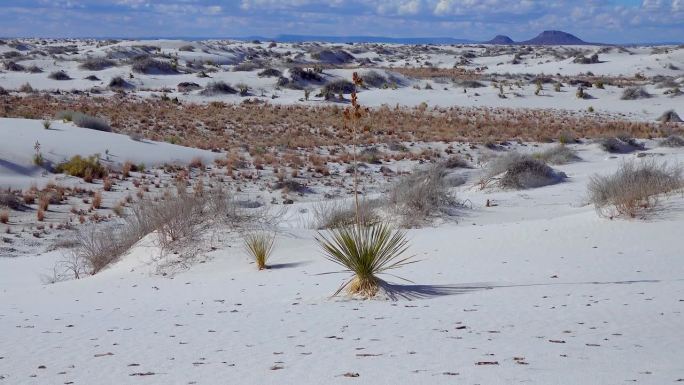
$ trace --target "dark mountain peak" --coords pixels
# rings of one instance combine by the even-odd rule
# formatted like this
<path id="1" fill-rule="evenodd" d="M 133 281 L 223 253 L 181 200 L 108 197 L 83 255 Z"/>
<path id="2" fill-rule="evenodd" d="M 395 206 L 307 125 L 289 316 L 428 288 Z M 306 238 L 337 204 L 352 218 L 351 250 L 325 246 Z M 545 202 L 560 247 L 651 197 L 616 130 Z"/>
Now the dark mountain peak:
<path id="1" fill-rule="evenodd" d="M 503 35 L 497 35 L 492 39 L 484 43 L 485 44 L 507 45 L 511 44 L 515 44 L 515 43 L 510 37 Z"/>
<path id="2" fill-rule="evenodd" d="M 552 30 L 544 31 L 534 38 L 526 41 L 521 42 L 520 44 L 539 45 L 582 45 L 587 43 L 575 36 L 571 34 L 562 31 Z"/>

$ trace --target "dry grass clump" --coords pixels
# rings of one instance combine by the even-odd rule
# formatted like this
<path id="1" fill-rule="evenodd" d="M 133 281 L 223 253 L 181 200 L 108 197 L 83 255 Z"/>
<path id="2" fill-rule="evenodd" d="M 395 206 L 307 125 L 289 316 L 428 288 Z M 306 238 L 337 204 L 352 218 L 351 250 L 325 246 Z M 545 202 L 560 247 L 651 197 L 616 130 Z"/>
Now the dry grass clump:
<path id="1" fill-rule="evenodd" d="M 7 210 L 1 210 L 0 213 L 0 223 L 5 224 L 9 223 L 9 211 Z"/>
<path id="2" fill-rule="evenodd" d="M 651 210 L 657 206 L 659 196 L 680 189 L 684 186 L 684 180 L 682 176 L 682 169 L 678 166 L 669 166 L 665 163 L 660 164 L 651 160 L 636 163 L 632 161 L 623 163 L 613 175 L 604 176 L 594 175 L 588 185 L 589 202 L 593 204 L 600 215 L 612 217 L 621 215 L 634 218 L 648 210 Z"/>
<path id="3" fill-rule="evenodd" d="M 151 98 L 135 99 L 122 95 L 104 98 L 96 97 L 55 97 L 44 94 L 18 95 L 0 96 L 0 116 L 7 117 L 45 116 L 63 110 L 77 110 L 92 116 L 106 116 L 118 132 L 126 134 L 137 132 L 149 139 L 162 141 L 171 137 L 177 138 L 177 144 L 204 149 L 233 148 L 248 142 L 255 147 L 307 148 L 351 143 L 351 136 L 340 121 L 341 108 L 337 106 L 321 106 L 254 104 L 235 105 L 219 103 L 198 104 L 188 103 L 178 105 Z M 524 141 L 537 141 L 557 137 L 561 133 L 571 130 L 578 137 L 601 137 L 610 132 L 624 132 L 631 136 L 644 138 L 666 129 L 660 123 L 638 122 L 598 116 L 587 116 L 566 111 L 533 110 L 509 108 L 490 108 L 456 107 L 423 109 L 419 108 L 399 108 L 384 106 L 370 109 L 365 120 L 372 123 L 372 132 L 361 132 L 362 143 L 457 141 L 483 142 L 487 140 L 503 141 L 514 138 Z M 158 111 L 154 118 L 150 119 L 149 111 Z"/>
<path id="4" fill-rule="evenodd" d="M 245 250 L 250 257 L 254 259 L 258 270 L 268 269 L 267 262 L 272 252 L 275 239 L 275 235 L 266 233 L 261 232 L 257 233 L 252 233 L 245 235 L 243 241 Z"/>
<path id="5" fill-rule="evenodd" d="M 541 160 L 535 158 L 529 155 L 513 152 L 508 154 L 494 158 L 488 163 L 486 173 L 480 185 L 484 187 L 492 182 L 496 183 L 498 187 L 506 189 L 522 189 L 535 188 L 562 182 L 567 177 L 564 173 L 554 170 Z"/>
<path id="6" fill-rule="evenodd" d="M 602 149 L 607 152 L 612 153 L 624 154 L 639 150 L 644 150 L 645 148 L 644 144 L 639 142 L 625 134 L 621 134 L 614 137 L 609 137 L 600 139 L 599 144 Z"/>
<path id="7" fill-rule="evenodd" d="M 577 155 L 577 151 L 566 146 L 562 144 L 557 145 L 544 151 L 533 154 L 533 157 L 542 161 L 548 164 L 560 165 L 575 162 L 582 159 Z"/>
<path id="8" fill-rule="evenodd" d="M 436 165 L 424 170 L 416 171 L 404 177 L 393 185 L 389 193 L 388 203 L 392 212 L 400 216 L 402 227 L 413 227 L 438 214 L 452 215 L 455 207 L 459 206 L 459 202 L 449 190 L 446 177 L 447 173 L 443 165 Z"/>
<path id="9" fill-rule="evenodd" d="M 321 201 L 313 206 L 313 216 L 314 222 L 313 227 L 319 230 L 337 228 L 354 225 L 357 221 L 356 214 L 356 209 L 353 202 L 345 202 L 337 200 Z M 379 205 L 379 201 L 360 200 L 358 210 L 359 217 L 358 219 L 363 226 L 368 226 L 380 222 L 380 217 L 377 211 Z"/>
<path id="10" fill-rule="evenodd" d="M 222 81 L 216 81 L 208 84 L 205 87 L 201 92 L 202 95 L 209 96 L 229 94 L 237 94 L 239 91 L 228 84 Z"/>
<path id="11" fill-rule="evenodd" d="M 329 260 L 341 266 L 353 274 L 353 277 L 341 285 L 333 295 L 334 297 L 346 288 L 349 294 L 369 298 L 376 296 L 384 282 L 378 275 L 394 270 L 413 262 L 410 257 L 403 256 L 408 248 L 408 242 L 404 232 L 394 230 L 387 224 L 380 223 L 371 226 L 355 225 L 331 229 L 326 235 L 319 233 L 316 239 L 323 250 L 325 257 Z"/>
<path id="12" fill-rule="evenodd" d="M 642 87 L 629 87 L 624 90 L 620 100 L 635 100 L 649 98 L 652 96 Z"/>

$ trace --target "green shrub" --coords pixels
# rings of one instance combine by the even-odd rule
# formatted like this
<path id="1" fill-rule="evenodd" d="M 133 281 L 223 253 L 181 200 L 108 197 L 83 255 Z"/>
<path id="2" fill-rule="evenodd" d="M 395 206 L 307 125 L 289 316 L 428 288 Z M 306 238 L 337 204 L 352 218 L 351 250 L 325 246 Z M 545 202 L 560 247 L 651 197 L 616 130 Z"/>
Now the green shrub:
<path id="1" fill-rule="evenodd" d="M 64 173 L 69 175 L 86 179 L 101 179 L 108 174 L 105 167 L 100 164 L 98 155 L 94 155 L 84 158 L 77 154 L 68 161 L 58 164 L 55 170 L 58 173 Z"/>

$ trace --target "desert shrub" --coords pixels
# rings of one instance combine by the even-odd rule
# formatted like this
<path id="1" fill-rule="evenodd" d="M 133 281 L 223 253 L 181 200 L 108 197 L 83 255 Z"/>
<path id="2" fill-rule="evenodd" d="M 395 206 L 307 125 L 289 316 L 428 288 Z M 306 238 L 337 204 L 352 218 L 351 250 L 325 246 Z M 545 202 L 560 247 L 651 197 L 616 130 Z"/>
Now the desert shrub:
<path id="1" fill-rule="evenodd" d="M 245 250 L 250 257 L 255 260 L 258 270 L 268 269 L 267 262 L 272 252 L 274 244 L 275 238 L 273 234 L 271 234 L 260 232 L 245 234 L 243 241 Z"/>
<path id="2" fill-rule="evenodd" d="M 55 117 L 56 119 L 73 122 L 76 126 L 95 130 L 99 131 L 112 132 L 111 126 L 107 122 L 107 121 L 101 118 L 85 114 L 75 111 L 68 110 L 64 110 L 57 113 Z"/>
<path id="3" fill-rule="evenodd" d="M 287 179 L 289 180 L 279 181 L 272 187 L 276 190 L 282 190 L 286 193 L 294 193 L 303 194 L 313 192 L 309 187 L 302 183 L 292 179 Z"/>
<path id="4" fill-rule="evenodd" d="M 124 253 L 139 239 L 125 227 L 114 228 L 110 226 L 99 226 L 92 224 L 82 228 L 77 232 L 74 240 L 76 245 L 72 251 L 73 255 L 72 262 L 81 267 L 79 273 L 74 273 L 74 278 L 79 278 L 80 274 L 96 274 L 104 269 L 119 258 Z"/>
<path id="5" fill-rule="evenodd" d="M 212 82 L 206 85 L 204 89 L 201 92 L 202 95 L 208 96 L 226 94 L 237 94 L 239 90 L 237 90 L 228 84 L 222 81 L 215 81 L 217 82 Z"/>
<path id="6" fill-rule="evenodd" d="M 624 90 L 620 100 L 635 100 L 649 98 L 652 96 L 642 87 L 629 87 Z"/>
<path id="7" fill-rule="evenodd" d="M 423 221 L 439 213 L 453 215 L 453 209 L 460 204 L 449 190 L 446 181 L 446 169 L 441 165 L 437 165 L 424 170 L 419 170 L 402 178 L 391 187 L 388 200 L 391 210 L 401 218 L 402 226 L 407 227 L 417 226 Z"/>
<path id="8" fill-rule="evenodd" d="M 313 216 L 314 220 L 313 227 L 319 230 L 343 227 L 355 224 L 357 221 L 355 205 L 353 202 L 346 202 L 329 200 L 319 202 L 313 206 Z M 361 224 L 367 226 L 380 222 L 380 217 L 377 212 L 379 202 L 375 201 L 362 200 L 359 202 L 358 219 Z"/>
<path id="9" fill-rule="evenodd" d="M 643 144 L 638 142 L 633 138 L 626 135 L 621 134 L 614 137 L 601 138 L 598 142 L 601 148 L 605 151 L 611 153 L 617 153 L 621 154 L 628 153 L 639 150 L 643 150 L 645 148 Z"/>
<path id="10" fill-rule="evenodd" d="M 386 86 L 388 82 L 386 77 L 376 71 L 369 71 L 362 74 L 361 77 L 363 81 L 363 85 L 369 87 L 377 88 L 381 88 Z"/>
<path id="11" fill-rule="evenodd" d="M 26 82 L 19 87 L 18 91 L 20 92 L 27 93 L 31 93 L 35 92 L 34 88 L 32 87 L 30 83 Z"/>
<path id="12" fill-rule="evenodd" d="M 657 204 L 659 195 L 671 192 L 682 188 L 684 184 L 682 177 L 682 171 L 680 167 L 671 167 L 664 163 L 660 164 L 651 160 L 638 163 L 632 161 L 622 163 L 614 174 L 606 176 L 594 175 L 590 180 L 588 187 L 589 202 L 593 204 L 600 215 L 613 216 L 623 215 L 624 216 L 635 217 L 647 210 L 653 209 Z"/>
<path id="13" fill-rule="evenodd" d="M 85 80 L 94 81 L 100 81 L 100 77 L 99 79 L 98 77 L 94 75 L 90 75 L 84 78 Z"/>
<path id="14" fill-rule="evenodd" d="M 154 59 L 148 56 L 142 56 L 134 59 L 132 63 L 132 71 L 137 73 L 148 74 L 167 75 L 174 74 L 178 73 L 176 66 L 168 62 Z"/>
<path id="15" fill-rule="evenodd" d="M 177 85 L 178 92 L 189 92 L 201 89 L 201 87 L 199 84 L 192 82 L 182 82 Z"/>
<path id="16" fill-rule="evenodd" d="M 328 83 L 323 87 L 322 92 L 324 94 L 335 94 L 333 95 L 342 94 L 348 94 L 352 93 L 355 89 L 354 84 L 349 81 L 343 79 L 339 79 Z"/>
<path id="17" fill-rule="evenodd" d="M 42 73 L 43 71 L 43 69 L 35 65 L 30 65 L 26 70 L 27 72 L 35 74 L 38 73 Z"/>
<path id="18" fill-rule="evenodd" d="M 93 155 L 89 157 L 81 157 L 80 155 L 76 155 L 68 161 L 58 164 L 55 169 L 55 172 L 60 173 L 65 173 L 69 175 L 82 178 L 101 179 L 108 174 L 105 167 L 101 164 L 97 155 Z"/>
<path id="19" fill-rule="evenodd" d="M 23 72 L 27 69 L 24 66 L 13 61 L 9 61 L 4 63 L 5 68 L 7 71 L 16 72 Z"/>
<path id="20" fill-rule="evenodd" d="M 460 156 L 456 155 L 453 155 L 447 159 L 443 162 L 443 166 L 448 169 L 461 168 L 471 168 L 470 164 L 464 159 Z"/>
<path id="21" fill-rule="evenodd" d="M 580 160 L 579 156 L 577 155 L 577 151 L 570 148 L 562 144 L 560 144 L 544 151 L 533 154 L 533 157 L 542 161 L 549 164 L 565 164 L 573 162 Z"/>
<path id="22" fill-rule="evenodd" d="M 114 61 L 106 58 L 88 58 L 80 64 L 79 68 L 86 70 L 94 71 L 98 71 L 115 66 L 117 64 Z"/>
<path id="23" fill-rule="evenodd" d="M 282 72 L 276 69 L 272 68 L 268 68 L 261 71 L 257 74 L 260 77 L 278 77 L 282 76 Z"/>
<path id="24" fill-rule="evenodd" d="M 474 80 L 461 80 L 456 82 L 457 85 L 464 88 L 481 88 L 486 86 L 482 83 L 478 81 Z"/>
<path id="25" fill-rule="evenodd" d="M 109 88 L 116 89 L 123 89 L 132 88 L 133 86 L 120 76 L 115 76 L 117 77 L 112 78 L 109 83 Z"/>
<path id="26" fill-rule="evenodd" d="M 311 54 L 312 58 L 324 63 L 333 64 L 343 64 L 351 62 L 355 60 L 354 56 L 343 50 L 339 49 L 323 49 L 318 51 Z"/>
<path id="27" fill-rule="evenodd" d="M 14 210 L 19 210 L 23 208 L 23 204 L 21 202 L 20 198 L 14 194 L 8 191 L 2 191 L 0 194 L 0 207 L 8 208 Z"/>
<path id="28" fill-rule="evenodd" d="M 564 173 L 555 171 L 544 162 L 529 155 L 514 152 L 494 158 L 488 162 L 486 173 L 481 183 L 483 187 L 495 181 L 498 187 L 508 189 L 522 189 L 535 188 L 562 182 L 567 177 Z"/>
<path id="29" fill-rule="evenodd" d="M 233 67 L 233 71 L 236 72 L 250 72 L 258 69 L 261 68 L 261 64 L 254 62 L 247 61 L 238 64 Z"/>
<path id="30" fill-rule="evenodd" d="M 8 210 L 0 210 L 0 223 L 5 224 L 6 224 L 10 221 L 9 220 L 10 215 Z"/>
<path id="31" fill-rule="evenodd" d="M 684 137 L 683 137 L 679 135 L 671 135 L 661 141 L 660 145 L 664 147 L 684 147 Z"/>
<path id="32" fill-rule="evenodd" d="M 680 123 L 683 121 L 682 120 L 678 114 L 673 110 L 669 110 L 665 112 L 657 119 L 659 122 L 666 123 Z"/>
<path id="33" fill-rule="evenodd" d="M 194 52 L 195 48 L 193 45 L 188 45 L 190 44 L 186 45 L 180 46 L 178 50 L 182 52 Z"/>
<path id="34" fill-rule="evenodd" d="M 60 71 L 55 71 L 49 74 L 48 78 L 55 80 L 63 81 L 66 80 L 71 80 L 72 78 L 63 70 L 58 70 Z"/>
<path id="35" fill-rule="evenodd" d="M 7 90 L 0 86 L 0 96 L 8 95 L 10 93 Z"/>
<path id="36" fill-rule="evenodd" d="M 290 78 L 295 82 L 299 81 L 310 82 L 319 82 L 323 81 L 323 77 L 319 73 L 312 69 L 304 69 L 300 67 L 292 67 L 289 72 L 290 74 Z"/>
<path id="37" fill-rule="evenodd" d="M 329 260 L 341 266 L 347 271 L 353 274 L 352 278 L 341 285 L 333 295 L 337 295 L 346 288 L 349 295 L 358 295 L 364 298 L 371 298 L 376 296 L 384 283 L 378 276 L 389 271 L 394 270 L 413 262 L 410 257 L 404 255 L 408 248 L 408 242 L 404 232 L 393 230 L 388 224 L 381 223 L 370 226 L 355 225 L 328 230 L 327 235 L 320 233 L 315 238 L 323 250 L 324 256 Z"/>

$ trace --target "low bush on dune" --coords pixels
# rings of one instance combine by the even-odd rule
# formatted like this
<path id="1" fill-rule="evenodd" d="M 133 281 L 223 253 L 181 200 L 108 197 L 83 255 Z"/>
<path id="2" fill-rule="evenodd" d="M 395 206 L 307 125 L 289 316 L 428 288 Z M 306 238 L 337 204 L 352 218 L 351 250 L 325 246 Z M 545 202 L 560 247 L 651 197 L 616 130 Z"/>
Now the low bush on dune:
<path id="1" fill-rule="evenodd" d="M 645 146 L 641 143 L 637 142 L 637 140 L 626 135 L 622 134 L 613 137 L 601 138 L 598 142 L 601 148 L 605 151 L 610 153 L 614 153 L 623 154 L 628 153 L 639 150 L 644 150 Z"/>
<path id="2" fill-rule="evenodd" d="M 388 81 L 386 77 L 376 71 L 369 71 L 362 74 L 361 77 L 363 81 L 363 85 L 367 87 L 376 88 L 380 88 L 384 87 L 388 85 Z"/>
<path id="3" fill-rule="evenodd" d="M 273 234 L 271 234 L 260 232 L 255 233 L 246 234 L 243 240 L 245 250 L 250 257 L 255 261 L 258 270 L 268 269 L 267 262 L 272 252 L 274 244 L 275 238 Z"/>
<path id="4" fill-rule="evenodd" d="M 650 160 L 638 163 L 632 161 L 621 164 L 614 174 L 606 176 L 594 175 L 588 185 L 589 202 L 593 204 L 600 215 L 613 217 L 618 216 L 636 217 L 643 213 L 656 207 L 658 203 L 659 196 L 681 189 L 684 185 L 684 180 L 682 176 L 682 169 L 678 166 L 671 167 L 664 163 L 660 164 Z"/>
<path id="5" fill-rule="evenodd" d="M 642 87 L 629 87 L 624 90 L 620 100 L 635 100 L 649 98 L 652 96 Z"/>
<path id="6" fill-rule="evenodd" d="M 355 88 L 354 84 L 346 80 L 341 79 L 330 82 L 325 85 L 321 91 L 323 95 L 330 95 L 349 94 L 354 92 Z"/>
<path id="7" fill-rule="evenodd" d="M 337 228 L 354 225 L 357 221 L 355 205 L 351 202 L 347 203 L 338 201 L 323 201 L 314 205 L 313 210 L 314 223 L 313 227 L 319 230 Z M 365 226 L 371 225 L 380 222 L 380 217 L 377 212 L 379 202 L 363 200 L 359 202 L 358 219 L 361 224 Z"/>
<path id="8" fill-rule="evenodd" d="M 453 215 L 453 208 L 460 206 L 456 198 L 449 190 L 446 168 L 442 165 L 437 165 L 424 170 L 416 171 L 396 182 L 389 191 L 388 203 L 391 211 L 400 217 L 401 225 L 405 227 L 413 227 L 439 214 Z"/>
<path id="9" fill-rule="evenodd" d="M 177 74 L 178 70 L 174 64 L 164 61 L 154 59 L 148 56 L 142 56 L 144 57 L 135 58 L 132 63 L 132 68 L 133 72 L 144 74 L 151 74 L 164 75 Z"/>
<path id="10" fill-rule="evenodd" d="M 553 164 L 558 165 L 570 163 L 581 160 L 581 158 L 577 155 L 577 151 L 570 148 L 562 144 L 553 147 L 548 149 L 544 151 L 533 154 L 533 157 L 542 161 L 549 164 Z"/>
<path id="11" fill-rule="evenodd" d="M 535 188 L 560 183 L 567 177 L 564 173 L 556 171 L 541 160 L 535 158 L 529 155 L 514 152 L 502 156 L 496 157 L 489 161 L 485 176 L 480 183 L 483 188 L 494 182 L 498 187 L 506 189 L 522 189 Z"/>
<path id="12" fill-rule="evenodd" d="M 79 65 L 81 69 L 93 71 L 98 71 L 115 66 L 116 62 L 112 60 L 105 58 L 88 58 Z"/>
<path id="13" fill-rule="evenodd" d="M 332 229 L 328 231 L 327 235 L 320 233 L 315 238 L 322 248 L 325 258 L 341 266 L 354 276 L 341 285 L 332 296 L 336 296 L 346 288 L 348 294 L 369 298 L 376 296 L 384 283 L 378 276 L 389 271 L 394 270 L 413 262 L 412 256 L 405 256 L 408 246 L 408 242 L 404 233 L 400 231 L 394 231 L 389 225 L 382 223 L 368 226 L 355 225 Z"/>
<path id="14" fill-rule="evenodd" d="M 49 78 L 53 80 L 60 80 L 58 81 L 70 80 L 72 79 L 65 71 L 61 70 L 57 71 L 56 71 L 49 74 L 48 77 Z"/>
<path id="15" fill-rule="evenodd" d="M 657 119 L 657 120 L 662 123 L 679 123 L 683 122 L 679 115 L 673 110 L 669 110 L 665 112 Z"/>
<path id="16" fill-rule="evenodd" d="M 80 155 L 76 155 L 69 160 L 65 162 L 58 164 L 55 169 L 55 172 L 60 173 L 64 173 L 73 176 L 91 180 L 95 179 L 101 179 L 107 175 L 107 169 L 99 162 L 99 157 L 95 155 L 87 157 L 81 157 Z"/>
<path id="17" fill-rule="evenodd" d="M 282 73 L 281 71 L 273 68 L 268 68 L 261 71 L 257 74 L 260 77 L 279 77 L 283 74 Z"/>
<path id="18" fill-rule="evenodd" d="M 661 141 L 660 145 L 664 147 L 684 147 L 684 137 L 680 135 L 671 135 Z"/>
<path id="19" fill-rule="evenodd" d="M 202 95 L 209 96 L 231 94 L 237 94 L 238 90 L 226 83 L 221 81 L 215 81 L 217 82 L 212 82 L 206 85 L 205 88 L 201 92 Z"/>
<path id="20" fill-rule="evenodd" d="M 273 221 L 273 217 L 257 209 L 246 209 L 241 206 L 225 191 L 218 187 L 204 192 L 200 195 L 187 193 L 181 190 L 176 194 L 166 194 L 162 200 L 156 201 L 142 200 L 125 209 L 120 206 L 119 213 L 122 218 L 114 225 L 94 225 L 86 227 L 77 233 L 73 255 L 67 260 L 61 261 L 55 269 L 64 279 L 77 278 L 81 275 L 96 274 L 115 262 L 136 243 L 149 234 L 155 232 L 158 243 L 164 252 L 172 252 L 190 246 L 205 233 L 209 223 L 219 223 L 233 229 L 240 229 L 263 226 Z"/>
<path id="21" fill-rule="evenodd" d="M 110 132 L 113 130 L 107 121 L 102 118 L 84 114 L 80 112 L 66 110 L 68 111 L 61 111 L 57 113 L 56 118 L 62 120 L 69 122 L 73 122 L 76 126 L 95 130 L 99 131 Z"/>
<path id="22" fill-rule="evenodd" d="M 8 191 L 0 191 L 0 207 L 8 208 L 14 210 L 19 210 L 23 208 L 21 201 L 18 196 Z"/>
<path id="23" fill-rule="evenodd" d="M 120 76 L 116 76 L 110 80 L 108 87 L 112 89 L 126 89 L 133 88 L 133 85 L 129 83 L 124 79 Z"/>

